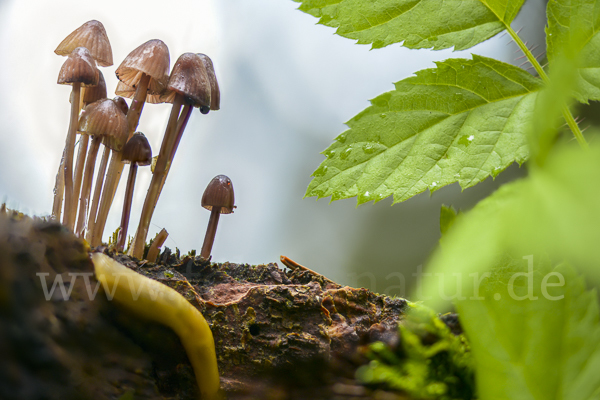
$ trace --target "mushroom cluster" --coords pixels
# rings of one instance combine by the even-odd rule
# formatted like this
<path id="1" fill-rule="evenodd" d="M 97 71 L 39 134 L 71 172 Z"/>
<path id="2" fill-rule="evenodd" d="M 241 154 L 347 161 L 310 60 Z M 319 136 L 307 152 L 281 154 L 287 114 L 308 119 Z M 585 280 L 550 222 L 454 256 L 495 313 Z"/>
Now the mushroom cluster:
<path id="1" fill-rule="evenodd" d="M 165 43 L 157 39 L 150 40 L 137 47 L 123 60 L 115 72 L 119 82 L 115 92 L 119 97 L 108 99 L 105 78 L 98 68 L 113 65 L 112 49 L 103 25 L 97 20 L 87 22 L 67 36 L 54 52 L 67 58 L 59 73 L 58 83 L 71 85 L 71 113 L 65 146 L 56 179 L 52 217 L 86 240 L 93 247 L 100 246 L 107 219 L 126 162 L 130 164 L 129 175 L 118 238 L 114 245 L 116 251 L 125 251 L 137 166 L 148 165 L 153 162 L 151 149 L 145 135 L 136 132 L 145 103 L 171 103 L 172 107 L 160 149 L 156 157 L 151 180 L 134 237 L 128 249 L 129 255 L 141 259 L 144 255 L 145 245 L 152 216 L 187 124 L 194 108 L 199 108 L 201 115 L 220 109 L 220 92 L 212 60 L 203 53 L 184 53 L 179 57 L 171 70 L 169 51 Z M 209 259 L 219 214 L 233 212 L 233 189 L 230 179 L 220 174 L 210 183 L 201 205 L 212 210 L 202 255 Z M 102 144 L 103 149 L 100 165 L 96 169 L 96 161 Z M 129 106 L 124 98 L 132 99 Z M 164 230 L 161 241 L 167 237 Z"/>

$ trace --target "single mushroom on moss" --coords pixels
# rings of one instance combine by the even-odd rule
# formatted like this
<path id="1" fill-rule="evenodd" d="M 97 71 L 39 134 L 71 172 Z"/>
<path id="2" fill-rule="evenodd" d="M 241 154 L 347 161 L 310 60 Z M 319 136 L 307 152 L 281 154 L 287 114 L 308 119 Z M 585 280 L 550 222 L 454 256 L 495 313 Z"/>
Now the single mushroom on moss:
<path id="1" fill-rule="evenodd" d="M 202 59 L 196 54 L 192 53 L 184 53 L 177 60 L 171 73 L 166 91 L 162 98 L 165 102 L 173 103 L 172 109 L 154 170 L 151 183 L 144 203 L 140 220 L 129 254 L 139 259 L 143 256 L 144 246 L 153 212 L 161 192 L 174 157 L 174 150 L 185 128 L 193 107 L 205 107 L 207 110 L 210 104 L 211 89 L 208 75 Z"/>
<path id="2" fill-rule="evenodd" d="M 128 133 L 128 128 L 126 116 L 115 100 L 103 99 L 88 105 L 83 112 L 79 122 L 79 131 L 84 135 L 92 135 L 92 142 L 86 160 L 79 209 L 79 213 L 75 233 L 80 236 L 84 235 L 86 216 L 88 223 L 88 230 L 95 220 L 95 212 L 107 164 L 110 149 L 119 150 L 124 146 Z M 97 154 L 101 143 L 104 143 L 105 147 L 100 167 L 98 172 L 94 199 L 91 209 L 88 215 L 90 193 Z"/>
<path id="3" fill-rule="evenodd" d="M 55 50 L 55 54 L 63 56 L 69 56 L 73 50 L 79 47 L 83 47 L 87 49 L 92 57 L 98 65 L 106 67 L 112 65 L 112 49 L 105 30 L 101 22 L 94 20 L 85 23 L 70 34 L 61 42 Z M 74 177 L 73 204 L 71 209 L 72 214 L 69 218 L 74 219 L 76 212 L 77 203 L 81 181 L 84 158 L 87 150 L 87 137 L 84 136 L 80 144 Z M 55 195 L 52 215 L 56 220 L 60 220 L 62 204 L 62 199 L 64 192 L 64 164 L 66 151 L 64 151 L 57 176 L 57 181 L 54 191 Z M 104 86 L 104 95 L 100 95 L 98 92 L 103 90 L 100 88 L 91 89 L 92 92 L 96 92 L 97 96 L 94 99 L 87 102 L 88 104 L 100 99 L 106 97 L 105 84 Z M 85 104 L 85 100 L 78 105 L 77 115 Z M 98 86 L 104 84 L 103 76 L 100 74 Z M 85 89 L 82 97 L 86 96 Z"/>
<path id="4" fill-rule="evenodd" d="M 137 127 L 142 110 L 148 94 L 160 94 L 165 88 L 168 83 L 170 62 L 168 48 L 162 41 L 155 39 L 143 44 L 131 52 L 124 60 L 116 71 L 117 77 L 126 85 L 136 89 L 130 108 L 127 115 L 129 127 L 129 137 L 131 137 Z M 108 215 L 124 166 L 119 153 L 114 155 L 111 159 L 107 174 L 101 201 L 94 230 L 91 237 L 91 245 L 96 246 L 100 244 Z"/>
<path id="5" fill-rule="evenodd" d="M 72 230 L 74 226 L 74 216 L 72 209 L 76 204 L 74 200 L 73 163 L 73 158 L 75 139 L 79 116 L 80 92 L 81 86 L 93 86 L 98 84 L 99 77 L 99 73 L 94 60 L 87 49 L 83 47 L 77 47 L 69 56 L 61 68 L 57 83 L 72 85 L 71 114 L 68 133 L 65 146 L 64 159 L 65 209 L 63 221 L 63 224 Z"/>
<path id="6" fill-rule="evenodd" d="M 235 207 L 234 202 L 234 190 L 230 178 L 224 175 L 219 175 L 211 180 L 204 192 L 201 202 L 201 206 L 211 211 L 210 217 L 204 241 L 201 252 L 201 257 L 207 260 L 210 256 L 216 232 L 220 214 L 232 214 Z"/>
<path id="7" fill-rule="evenodd" d="M 126 188 L 121 224 L 118 236 L 116 250 L 122 252 L 125 244 L 128 229 L 133 193 L 138 166 L 146 166 L 151 164 L 152 160 L 152 154 L 151 147 L 146 137 L 140 132 L 136 132 L 123 147 L 122 154 L 122 159 L 124 163 L 130 163 L 130 168 Z"/>

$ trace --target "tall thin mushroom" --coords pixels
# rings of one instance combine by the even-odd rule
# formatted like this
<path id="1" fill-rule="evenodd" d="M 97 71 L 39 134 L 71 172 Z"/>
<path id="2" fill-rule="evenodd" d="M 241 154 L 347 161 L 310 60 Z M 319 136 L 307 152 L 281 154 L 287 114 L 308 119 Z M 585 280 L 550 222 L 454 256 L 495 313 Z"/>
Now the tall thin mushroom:
<path id="1" fill-rule="evenodd" d="M 97 174 L 98 178 L 96 181 L 92 203 L 88 217 L 88 221 L 86 235 L 86 240 L 91 244 L 91 238 L 95 225 L 99 204 L 108 163 L 109 149 L 105 147 L 104 150 L 102 159 Z M 126 117 L 128 110 L 128 106 L 123 98 L 116 96 L 113 100 Z"/>
<path id="2" fill-rule="evenodd" d="M 85 169 L 79 207 L 79 213 L 75 233 L 81 236 L 84 234 L 85 224 L 88 209 L 95 164 L 100 144 L 105 142 L 105 148 L 101 163 L 106 166 L 110 149 L 120 150 L 123 146 L 128 134 L 128 129 L 127 120 L 125 114 L 116 101 L 109 99 L 103 99 L 88 105 L 84 110 L 79 122 L 79 131 L 84 135 L 92 135 L 92 141 L 85 164 Z M 104 172 L 101 165 L 98 173 L 96 186 L 98 192 L 98 181 L 101 189 L 102 185 L 102 181 L 104 177 Z M 93 211 L 88 216 L 94 216 L 90 219 L 95 220 L 95 215 Z M 92 203 L 92 210 L 95 208 Z"/>
<path id="3" fill-rule="evenodd" d="M 80 197 L 84 166 L 89 143 L 90 134 L 81 134 L 79 140 L 79 145 L 75 167 L 74 176 L 74 196 L 76 201 L 82 199 Z M 80 108 L 83 108 L 90 104 L 107 97 L 106 84 L 102 72 L 99 70 L 99 76 L 98 85 L 89 87 L 82 88 L 81 101 Z M 77 205 L 72 210 L 73 213 L 77 214 Z M 80 116 L 80 123 L 81 121 L 81 114 Z M 76 223 L 75 218 L 74 221 Z"/>
<path id="4" fill-rule="evenodd" d="M 172 71 L 164 98 L 167 103 L 172 101 L 173 105 L 154 170 L 151 183 L 144 203 L 140 220 L 129 254 L 141 260 L 152 216 L 174 155 L 173 149 L 177 136 L 178 119 L 186 122 L 193 107 L 204 107 L 208 109 L 210 102 L 210 84 L 206 70 L 200 57 L 193 53 L 185 53 L 177 59 Z M 185 128 L 185 124 L 181 123 L 181 132 Z M 184 110 L 180 111 L 185 103 Z"/>
<path id="5" fill-rule="evenodd" d="M 69 56 L 76 47 L 83 47 L 87 48 L 91 55 L 99 66 L 107 67 L 113 65 L 112 56 L 112 49 L 104 27 L 100 21 L 92 20 L 85 23 L 70 34 L 61 42 L 55 50 L 56 55 L 65 56 Z M 64 190 L 64 175 L 63 170 L 66 151 L 64 151 L 57 176 L 54 194 L 53 216 L 56 220 L 60 220 Z M 81 180 L 81 171 L 77 166 L 83 166 L 83 161 L 80 156 L 85 157 L 87 142 L 81 142 L 77 162 L 74 182 L 74 201 L 77 202 Z M 90 103 L 101 98 L 106 98 L 106 93 L 104 95 L 88 102 Z M 82 107 L 86 104 L 80 104 L 78 112 Z M 72 212 L 76 213 L 76 209 Z"/>
<path id="6" fill-rule="evenodd" d="M 75 204 L 74 200 L 73 173 L 73 156 L 76 132 L 78 123 L 80 96 L 80 89 L 82 85 L 89 85 L 93 86 L 98 84 L 99 74 L 94 60 L 87 49 L 83 47 L 77 47 L 69 56 L 61 68 L 57 82 L 60 84 L 68 84 L 72 85 L 71 109 L 71 114 L 68 133 L 65 146 L 64 165 L 65 201 L 65 208 L 63 224 L 72 230 L 74 226 L 74 217 L 71 211 Z"/>
<path id="7" fill-rule="evenodd" d="M 134 50 L 127 56 L 116 71 L 116 75 L 122 82 L 136 90 L 131 106 L 127 115 L 129 127 L 129 137 L 131 137 L 137 127 L 146 98 L 148 94 L 158 94 L 164 91 L 168 80 L 170 64 L 168 47 L 162 42 L 156 38 L 145 43 Z M 108 215 L 124 166 L 119 153 L 112 155 L 106 178 L 99 209 L 91 239 L 92 247 L 100 244 Z"/>
<path id="8" fill-rule="evenodd" d="M 210 105 L 208 109 L 204 107 L 200 107 L 201 113 L 206 114 L 210 111 L 216 111 L 220 109 L 220 91 L 214 68 L 212 61 L 207 55 L 200 53 L 196 54 L 200 57 L 205 67 L 210 84 L 211 92 L 210 101 Z M 176 139 L 172 148 L 170 160 L 172 161 L 176 152 L 189 117 L 189 113 L 185 118 L 180 118 L 178 122 Z M 164 186 L 164 179 L 160 189 Z"/>
<path id="9" fill-rule="evenodd" d="M 131 206 L 137 171 L 138 166 L 146 166 L 151 164 L 152 160 L 152 154 L 151 147 L 147 139 L 141 132 L 136 132 L 123 147 L 122 154 L 122 161 L 130 164 L 129 174 L 127 182 L 123 209 L 121 223 L 117 241 L 116 250 L 122 252 L 126 241 L 130 216 Z"/>

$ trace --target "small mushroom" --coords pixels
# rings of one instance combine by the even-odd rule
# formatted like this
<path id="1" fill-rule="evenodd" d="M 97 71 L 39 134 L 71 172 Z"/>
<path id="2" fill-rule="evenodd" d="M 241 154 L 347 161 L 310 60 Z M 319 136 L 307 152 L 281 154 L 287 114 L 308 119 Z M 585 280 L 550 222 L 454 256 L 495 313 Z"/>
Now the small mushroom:
<path id="1" fill-rule="evenodd" d="M 145 136 L 141 132 L 136 132 L 123 147 L 122 154 L 122 162 L 130 164 L 129 174 L 126 189 L 122 216 L 116 249 L 122 252 L 125 244 L 128 229 L 133 193 L 138 166 L 146 166 L 151 164 L 152 158 L 151 146 Z"/>
<path id="2" fill-rule="evenodd" d="M 65 147 L 64 164 L 65 206 L 63 224 L 72 230 L 74 226 L 74 214 L 72 210 L 76 205 L 76 198 L 74 194 L 73 167 L 73 157 L 76 133 L 78 123 L 80 96 L 80 88 L 85 85 L 94 86 L 98 84 L 99 74 L 94 60 L 87 49 L 83 47 L 78 47 L 70 54 L 60 70 L 57 83 L 72 85 L 71 115 Z"/>
<path id="3" fill-rule="evenodd" d="M 118 79 L 126 85 L 136 90 L 128 116 L 130 131 L 131 136 L 137 127 L 142 110 L 148 93 L 153 94 L 159 94 L 163 92 L 167 85 L 169 77 L 170 62 L 169 51 L 165 43 L 158 39 L 154 39 L 146 42 L 135 49 L 125 58 L 115 72 Z"/>
<path id="4" fill-rule="evenodd" d="M 213 244 L 220 214 L 226 214 L 233 213 L 234 207 L 234 192 L 231 180 L 226 175 L 219 175 L 211 180 L 203 194 L 201 202 L 201 206 L 211 211 L 210 217 L 204 241 L 201 252 L 201 256 L 206 259 L 209 258 Z"/>
<path id="5" fill-rule="evenodd" d="M 159 94 L 164 90 L 168 82 L 170 63 L 168 47 L 161 40 L 155 39 L 143 44 L 131 52 L 116 70 L 117 77 L 126 85 L 136 89 L 127 117 L 129 126 L 129 138 L 137 127 L 146 98 L 148 94 Z M 120 178 L 124 165 L 119 155 L 114 155 L 111 159 L 102 196 L 94 230 L 91 237 L 91 245 L 96 246 L 100 244 L 108 215 Z"/>
<path id="6" fill-rule="evenodd" d="M 56 55 L 67 56 L 77 47 L 84 47 L 88 49 L 91 55 L 101 67 L 113 66 L 113 59 L 111 46 L 103 24 L 96 20 L 92 20 L 85 23 L 70 34 L 59 44 L 55 51 Z"/>
<path id="7" fill-rule="evenodd" d="M 88 49 L 89 53 L 99 66 L 112 66 L 112 49 L 105 30 L 101 22 L 93 20 L 87 22 L 68 35 L 58 46 L 55 51 L 56 55 L 69 56 L 76 48 L 81 47 Z M 54 202 L 52 215 L 56 220 L 60 220 L 65 182 L 64 170 L 66 158 L 66 148 L 61 159 L 61 161 L 54 191 Z M 77 160 L 76 171 L 74 177 L 73 204 L 70 206 L 71 212 L 69 219 L 74 219 L 76 213 L 77 201 L 79 197 L 79 191 L 81 183 L 81 170 L 87 148 L 87 141 L 80 143 L 80 149 Z M 105 94 L 87 102 L 88 104 L 107 96 Z M 78 109 L 77 114 L 85 104 L 77 104 Z M 104 80 L 100 75 L 102 82 L 98 81 L 100 86 Z M 83 96 L 85 96 L 85 90 Z"/>
<path id="8" fill-rule="evenodd" d="M 153 212 L 167 177 L 169 168 L 172 163 L 177 145 L 185 128 L 193 107 L 208 107 L 210 103 L 211 89 L 207 72 L 202 60 L 196 53 L 184 53 L 179 57 L 174 66 L 169 79 L 167 89 L 162 99 L 173 104 L 153 174 L 151 183 L 143 206 L 139 224 L 130 251 L 130 255 L 139 259 L 143 256 L 144 246 Z"/>
<path id="9" fill-rule="evenodd" d="M 88 105 L 84 110 L 79 122 L 79 131 L 84 135 L 89 135 L 93 136 L 86 160 L 79 209 L 79 214 L 75 233 L 82 236 L 85 228 L 86 213 L 89 208 L 89 200 L 97 154 L 99 150 L 100 143 L 104 143 L 105 148 L 97 178 L 94 200 L 88 218 L 88 229 L 95 220 L 98 200 L 108 159 L 109 149 L 121 150 L 127 137 L 128 127 L 125 115 L 115 101 L 110 99 L 103 99 Z"/>

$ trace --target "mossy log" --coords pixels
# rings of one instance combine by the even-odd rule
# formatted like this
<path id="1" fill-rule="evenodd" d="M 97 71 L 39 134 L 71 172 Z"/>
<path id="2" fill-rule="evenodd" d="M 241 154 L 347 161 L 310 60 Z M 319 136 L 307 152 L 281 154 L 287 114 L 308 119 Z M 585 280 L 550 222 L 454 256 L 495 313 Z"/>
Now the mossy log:
<path id="1" fill-rule="evenodd" d="M 138 318 L 110 302 L 93 275 L 93 267 L 86 244 L 60 225 L 11 213 L 0 215 L 0 377 L 0 399 L 197 399 L 197 389 L 192 368 L 177 336 L 167 328 Z M 223 388 L 230 399 L 324 399 L 409 398 L 400 393 L 365 387 L 355 381 L 355 369 L 369 361 L 357 348 L 373 341 L 397 342 L 397 327 L 403 318 L 407 304 L 405 300 L 376 294 L 364 289 L 343 287 L 309 270 L 280 268 L 277 264 L 251 265 L 210 263 L 200 258 L 178 257 L 165 250 L 156 264 L 140 261 L 99 248 L 122 264 L 176 290 L 204 315 L 213 332 Z M 58 278 L 64 282 L 64 292 L 58 285 L 51 289 Z"/>

